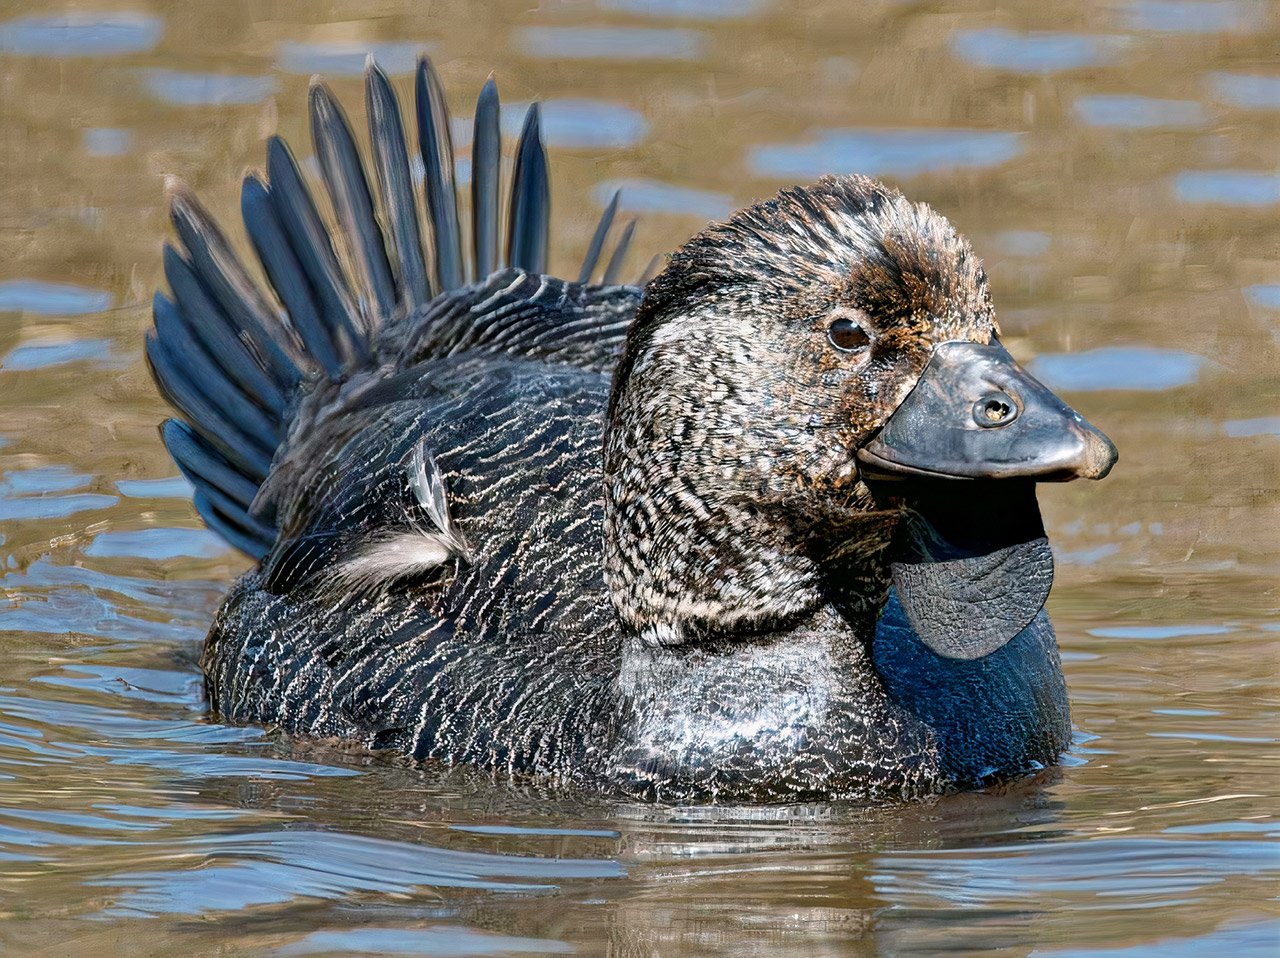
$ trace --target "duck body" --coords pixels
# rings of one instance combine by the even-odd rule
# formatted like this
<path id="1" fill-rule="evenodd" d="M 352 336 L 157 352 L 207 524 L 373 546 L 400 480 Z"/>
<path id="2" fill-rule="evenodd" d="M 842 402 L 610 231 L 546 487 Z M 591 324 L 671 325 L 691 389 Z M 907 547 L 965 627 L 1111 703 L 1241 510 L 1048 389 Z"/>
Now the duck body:
<path id="1" fill-rule="evenodd" d="M 534 110 L 516 152 L 505 268 L 497 256 L 497 93 L 486 86 L 475 119 L 472 281 L 464 281 L 444 99 L 425 61 L 416 83 L 429 224 L 419 225 L 395 96 L 376 67 L 367 75 L 371 135 L 380 191 L 371 190 L 342 112 L 322 86 L 311 94 L 317 152 L 339 228 L 330 234 L 283 143 L 269 147 L 269 184 L 246 180 L 244 218 L 280 308 L 260 292 L 206 213 L 184 192 L 174 198 L 174 217 L 186 251 L 165 255 L 172 299 L 159 295 L 148 356 L 159 387 L 181 413 L 162 432 L 206 522 L 258 562 L 232 588 L 211 626 L 203 658 L 211 707 L 222 717 L 434 760 L 659 800 L 903 799 L 973 786 L 1054 763 L 1070 739 L 1069 709 L 1055 638 L 1043 605 L 1053 573 L 1033 490 L 1038 479 L 1104 475 L 1115 456 L 1107 440 L 1022 371 L 998 344 L 984 275 L 965 244 L 937 214 L 866 178 L 831 178 L 748 209 L 694 237 L 646 287 L 615 283 L 620 254 L 592 281 L 615 206 L 607 210 L 578 283 L 546 275 L 547 178 Z"/>
<path id="2" fill-rule="evenodd" d="M 395 358 L 305 404 L 301 444 L 275 466 L 289 478 L 278 502 L 282 533 L 259 568 L 240 579 L 213 623 L 204 660 L 213 705 L 228 720 L 275 725 L 294 733 L 359 740 L 370 747 L 510 773 L 538 774 L 651 799 L 762 799 L 828 795 L 873 799 L 914 797 L 1048 764 L 1063 748 L 1068 728 L 1066 698 L 1051 628 L 1044 613 L 991 661 L 964 663 L 940 657 L 920 643 L 895 602 L 877 619 L 824 603 L 776 632 L 667 649 L 627 634 L 614 610 L 604 576 L 602 451 L 615 354 L 641 296 L 636 288 L 613 289 L 587 340 L 598 352 L 555 357 L 517 342 L 496 356 L 483 346 L 454 353 L 414 329 L 443 334 L 436 315 L 462 299 L 497 311 L 555 288 L 550 300 L 600 298 L 593 291 L 506 270 L 431 307 L 378 343 L 378 354 Z M 431 448 L 456 522 L 474 548 L 424 576 L 408 575 L 381 588 L 361 589 L 327 573 L 355 545 L 415 537 L 428 522 L 407 480 L 416 448 Z M 339 452 L 325 425 L 339 426 Z"/>

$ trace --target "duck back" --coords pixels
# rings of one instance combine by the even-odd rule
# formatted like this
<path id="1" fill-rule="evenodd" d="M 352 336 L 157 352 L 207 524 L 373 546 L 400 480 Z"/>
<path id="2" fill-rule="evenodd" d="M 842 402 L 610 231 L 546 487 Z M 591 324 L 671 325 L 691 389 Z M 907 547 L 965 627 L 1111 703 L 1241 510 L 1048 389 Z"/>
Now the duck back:
<path id="1" fill-rule="evenodd" d="M 601 719 L 614 712 L 607 700 L 620 656 L 618 631 L 602 578 L 599 444 L 609 380 L 601 373 L 531 361 L 464 356 L 423 361 L 388 403 L 342 413 L 343 425 L 354 432 L 332 456 L 316 458 L 287 506 L 288 522 L 260 570 L 242 578 L 220 612 L 208 639 L 205 664 L 213 705 L 226 717 L 313 735 L 346 737 L 420 758 L 441 758 L 511 771 L 577 774 Z M 412 486 L 415 451 L 430 448 L 463 552 L 438 562 L 414 563 L 413 553 L 435 528 Z"/>
<path id="2" fill-rule="evenodd" d="M 211 704 L 224 718 L 321 736 L 337 735 L 408 753 L 527 771 L 578 769 L 619 642 L 600 574 L 600 450 L 610 376 L 640 297 L 638 287 L 616 285 L 631 233 L 625 229 L 608 257 L 617 198 L 606 208 L 575 283 L 544 276 L 549 240 L 549 181 L 536 104 L 527 115 L 504 196 L 496 87 L 486 83 L 476 110 L 469 223 L 463 220 L 456 191 L 451 125 L 439 79 L 425 58 L 415 78 L 417 137 L 408 136 L 387 76 L 371 63 L 365 78 L 373 177 L 368 176 L 343 109 L 319 82 L 311 88 L 311 128 L 331 223 L 285 142 L 268 141 L 266 177 L 247 176 L 240 207 L 268 289 L 258 284 L 208 213 L 184 187 L 173 187 L 172 212 L 182 248 L 164 252 L 170 295 L 157 294 L 146 354 L 159 387 L 180 414 L 161 428 L 168 451 L 195 488 L 195 504 L 206 524 L 259 564 L 236 583 L 210 628 L 204 659 Z M 415 138 L 425 174 L 418 198 L 406 144 Z"/>

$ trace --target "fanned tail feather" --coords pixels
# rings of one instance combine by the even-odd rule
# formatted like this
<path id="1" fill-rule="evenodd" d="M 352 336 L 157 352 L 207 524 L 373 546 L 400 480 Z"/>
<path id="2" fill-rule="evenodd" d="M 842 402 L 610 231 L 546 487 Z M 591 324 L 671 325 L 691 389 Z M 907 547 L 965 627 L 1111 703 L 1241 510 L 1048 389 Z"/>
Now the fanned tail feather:
<path id="1" fill-rule="evenodd" d="M 336 228 L 329 228 L 289 147 L 276 136 L 267 141 L 266 179 L 250 174 L 243 183 L 241 209 L 248 237 L 274 297 L 263 291 L 204 208 L 181 185 L 172 187 L 172 217 L 182 250 L 166 247 L 163 266 L 171 293 L 154 299 L 154 329 L 146 339 L 146 356 L 161 392 L 181 416 L 162 425 L 162 439 L 180 470 L 195 488 L 194 504 L 209 527 L 256 560 L 269 552 L 278 532 L 269 506 L 255 506 L 276 452 L 288 432 L 299 384 L 314 377 L 338 381 L 369 364 L 377 330 L 430 303 L 432 298 L 509 265 L 536 273 L 544 272 L 549 248 L 550 186 L 538 106 L 530 107 L 515 153 L 514 171 L 502 223 L 500 100 L 491 77 L 477 100 L 472 156 L 470 256 L 464 254 L 449 116 L 442 85 L 429 60 L 421 59 L 414 82 L 417 142 L 422 160 L 425 222 L 421 220 L 399 102 L 385 74 L 370 58 L 365 75 L 372 180 L 342 107 L 324 83 L 313 80 L 309 100 L 314 149 Z M 581 269 L 580 282 L 589 282 L 601 263 L 618 204 L 616 195 L 604 212 Z M 606 284 L 615 282 L 635 226 L 629 223 L 603 271 Z M 462 548 L 447 537 L 447 509 L 425 485 L 423 508 L 441 507 L 442 542 Z"/>
<path id="2" fill-rule="evenodd" d="M 635 231 L 637 220 L 633 218 L 626 225 L 607 266 L 603 278 L 603 285 L 611 285 L 617 283 L 621 274 L 624 261 Z"/>
<path id="3" fill-rule="evenodd" d="M 579 273 L 578 282 L 583 284 L 589 282 L 596 269 L 620 202 L 620 191 L 615 191 L 601 217 L 594 233 Z"/>
<path id="4" fill-rule="evenodd" d="M 423 163 L 426 207 L 435 243 L 435 271 L 438 291 L 463 286 L 464 275 L 455 184 L 454 152 L 447 105 L 442 85 L 429 59 L 423 58 L 419 63 L 415 79 L 415 105 L 418 124 L 418 140 Z"/>
<path id="5" fill-rule="evenodd" d="M 432 294 L 423 247 L 399 103 L 386 75 L 370 57 L 366 69 L 366 104 L 372 148 L 389 235 L 389 245 L 394 252 L 397 276 L 405 308 L 410 311 L 430 300 Z"/>
<path id="6" fill-rule="evenodd" d="M 473 250 L 477 278 L 488 276 L 499 267 L 499 245 L 501 154 L 500 105 L 496 84 L 491 76 L 486 82 L 477 101 L 473 132 L 472 170 Z"/>
<path id="7" fill-rule="evenodd" d="M 325 185 L 340 226 L 337 234 L 345 239 L 361 290 L 367 329 L 373 330 L 381 319 L 392 314 L 398 302 L 398 296 L 369 187 L 353 134 L 341 107 L 326 86 L 316 77 L 310 89 L 310 107 L 313 142 Z"/>
<path id="8" fill-rule="evenodd" d="M 517 149 L 512 188 L 512 207 L 509 219 L 508 256 L 510 265 L 535 273 L 545 272 L 549 234 L 550 194 L 547 158 L 541 136 L 539 104 L 533 103 L 527 112 Z"/>

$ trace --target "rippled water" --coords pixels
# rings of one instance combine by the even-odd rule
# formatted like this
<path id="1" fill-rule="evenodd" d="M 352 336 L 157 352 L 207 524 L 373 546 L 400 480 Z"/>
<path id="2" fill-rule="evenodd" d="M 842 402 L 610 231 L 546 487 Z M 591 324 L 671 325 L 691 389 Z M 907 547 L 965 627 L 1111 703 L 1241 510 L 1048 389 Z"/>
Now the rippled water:
<path id="1" fill-rule="evenodd" d="M 401 4 L 114 1 L 56 8 L 29 0 L 0 12 L 0 572 L 0 947 L 41 954 L 395 954 L 830 955 L 964 950 L 1043 955 L 1272 955 L 1280 948 L 1276 593 L 1280 523 L 1280 21 L 1267 0 L 1100 0 L 1081 4 L 632 0 Z M 324 71 L 358 114 L 360 68 L 369 49 L 402 84 L 420 49 L 434 54 L 460 117 L 492 68 L 512 105 L 544 99 L 553 159 L 559 263 L 579 254 L 614 183 L 641 219 L 634 269 L 735 205 L 829 170 L 873 171 L 944 210 L 984 255 L 1010 348 L 1117 439 L 1123 462 L 1104 484 L 1047 488 L 1042 497 L 1060 568 L 1052 603 L 1071 689 L 1077 735 L 1063 768 L 1005 789 L 903 807 L 654 808 L 511 785 L 209 722 L 195 658 L 218 596 L 244 563 L 200 527 L 154 431 L 165 411 L 148 380 L 140 349 L 167 229 L 162 177 L 177 173 L 230 221 L 242 171 L 261 162 L 263 136 L 280 130 L 305 154 L 305 90 L 309 74 Z"/>

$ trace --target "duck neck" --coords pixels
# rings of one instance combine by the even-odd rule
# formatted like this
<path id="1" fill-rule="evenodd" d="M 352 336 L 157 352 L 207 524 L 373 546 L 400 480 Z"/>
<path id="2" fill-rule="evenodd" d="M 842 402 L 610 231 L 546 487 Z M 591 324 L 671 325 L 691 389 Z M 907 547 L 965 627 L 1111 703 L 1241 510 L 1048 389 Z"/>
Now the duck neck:
<path id="1" fill-rule="evenodd" d="M 768 435 L 765 427 L 741 428 L 751 417 L 742 410 L 760 399 L 745 394 L 751 384 L 725 386 L 715 402 L 702 402 L 660 386 L 663 376 L 634 375 L 615 396 L 605 441 L 604 474 L 605 575 L 613 603 L 622 621 L 650 645 L 672 645 L 758 636 L 791 629 L 829 599 L 830 558 L 843 552 L 841 568 L 866 565 L 854 561 L 850 543 L 871 546 L 889 536 L 869 535 L 865 504 L 853 487 L 819 495 L 805 477 L 815 474 L 810 462 L 780 461 L 776 450 L 789 447 L 782 437 Z M 812 458 L 845 456 L 842 450 L 820 449 L 816 439 Z M 871 588 L 870 592 L 882 601 L 884 589 Z"/>
<path id="2" fill-rule="evenodd" d="M 700 488 L 668 457 L 650 450 L 642 457 L 625 457 L 617 474 L 605 478 L 605 575 L 611 598 L 620 618 L 649 644 L 677 645 L 711 636 L 724 637 L 776 629 L 816 606 L 818 576 L 814 562 L 790 544 L 770 511 Z"/>

